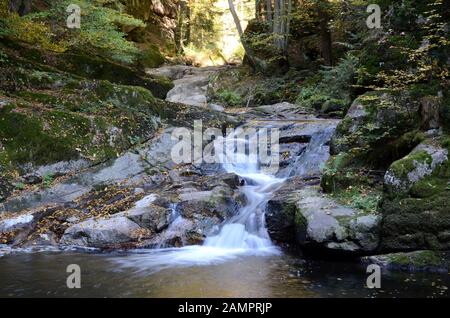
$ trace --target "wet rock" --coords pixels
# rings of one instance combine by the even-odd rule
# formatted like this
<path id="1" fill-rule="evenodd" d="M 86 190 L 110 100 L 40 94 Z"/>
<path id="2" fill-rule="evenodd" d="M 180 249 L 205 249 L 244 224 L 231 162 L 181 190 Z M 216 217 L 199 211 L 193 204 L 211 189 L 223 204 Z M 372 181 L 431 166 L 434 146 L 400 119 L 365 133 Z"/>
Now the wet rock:
<path id="1" fill-rule="evenodd" d="M 269 200 L 266 218 L 269 233 L 274 240 L 286 243 L 293 243 L 313 251 L 321 251 L 348 254 L 365 254 L 373 252 L 378 248 L 379 238 L 379 229 L 381 218 L 378 214 L 367 214 L 341 205 L 320 193 L 318 187 L 312 186 L 300 186 L 297 181 L 290 181 L 273 195 L 275 199 Z"/>
<path id="2" fill-rule="evenodd" d="M 149 235 L 148 230 L 147 231 L 143 229 L 137 224 L 126 217 L 120 215 L 108 218 L 98 219 L 92 218 L 78 224 L 72 226 L 67 229 L 61 239 L 60 243 L 66 245 L 85 246 L 103 248 L 137 241 L 138 239 Z"/>
<path id="3" fill-rule="evenodd" d="M 286 181 L 284 185 L 274 193 L 273 197 L 268 202 L 265 216 L 267 229 L 270 236 L 274 241 L 281 243 L 294 243 L 296 240 L 296 231 L 295 220 L 297 209 L 295 202 L 295 191 L 297 191 L 303 187 L 304 183 L 302 179 L 297 176 Z"/>

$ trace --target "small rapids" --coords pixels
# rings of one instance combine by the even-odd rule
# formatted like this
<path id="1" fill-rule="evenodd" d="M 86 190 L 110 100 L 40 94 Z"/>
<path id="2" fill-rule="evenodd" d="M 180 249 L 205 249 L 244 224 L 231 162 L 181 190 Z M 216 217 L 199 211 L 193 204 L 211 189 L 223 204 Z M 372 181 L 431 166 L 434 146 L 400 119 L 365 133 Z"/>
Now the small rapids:
<path id="1" fill-rule="evenodd" d="M 217 140 L 215 145 L 215 149 L 224 149 L 223 153 L 218 150 L 217 155 L 225 170 L 236 174 L 245 180 L 245 185 L 240 188 L 246 199 L 246 205 L 240 209 L 237 213 L 223 224 L 218 232 L 206 238 L 203 245 L 186 246 L 179 248 L 161 248 L 135 251 L 130 255 L 112 259 L 122 267 L 135 269 L 139 271 L 153 272 L 168 268 L 180 266 L 209 265 L 226 261 L 241 256 L 266 256 L 280 253 L 279 249 L 272 244 L 266 229 L 264 215 L 267 203 L 276 189 L 283 183 L 284 179 L 277 178 L 264 172 L 259 161 L 254 159 L 247 153 L 249 140 L 240 138 L 235 135 L 231 135 L 226 138 Z M 170 227 L 177 227 L 178 223 L 183 222 L 181 216 L 175 216 Z M 257 138 L 256 134 L 249 139 Z M 236 146 L 241 142 L 243 147 Z"/>

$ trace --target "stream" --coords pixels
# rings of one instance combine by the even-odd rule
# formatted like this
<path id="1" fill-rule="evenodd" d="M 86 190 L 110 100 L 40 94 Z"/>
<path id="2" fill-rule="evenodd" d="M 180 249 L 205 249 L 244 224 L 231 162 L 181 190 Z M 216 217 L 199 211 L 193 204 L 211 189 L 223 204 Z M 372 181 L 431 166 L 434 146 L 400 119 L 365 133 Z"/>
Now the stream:
<path id="1" fill-rule="evenodd" d="M 246 153 L 239 153 L 234 147 L 228 151 L 243 158 L 238 164 L 222 163 L 223 168 L 228 172 L 237 174 L 245 183 L 239 188 L 246 199 L 246 204 L 208 236 L 203 244 L 172 248 L 143 249 L 105 253 L 82 250 L 57 251 L 45 250 L 38 253 L 11 253 L 0 258 L 0 297 L 16 296 L 111 297 L 342 297 L 416 297 L 441 296 L 442 292 L 437 286 L 450 284 L 448 273 L 424 273 L 384 272 L 382 278 L 382 289 L 372 290 L 365 287 L 367 276 L 365 267 L 357 262 L 343 261 L 314 261 L 302 258 L 276 246 L 271 242 L 265 224 L 265 208 L 274 191 L 283 184 L 284 178 L 263 172 L 258 162 L 252 162 Z M 67 289 L 66 284 L 66 267 L 70 264 L 78 264 L 81 269 L 81 289 Z M 315 152 L 311 151 L 304 156 L 307 160 L 296 162 L 295 170 L 305 173 L 318 159 L 319 145 Z M 174 210 L 168 232 L 184 221 Z M 183 93 L 181 87 L 176 87 L 178 96 Z M 224 138 L 216 147 L 223 146 Z M 195 100 L 201 100 L 196 91 Z"/>

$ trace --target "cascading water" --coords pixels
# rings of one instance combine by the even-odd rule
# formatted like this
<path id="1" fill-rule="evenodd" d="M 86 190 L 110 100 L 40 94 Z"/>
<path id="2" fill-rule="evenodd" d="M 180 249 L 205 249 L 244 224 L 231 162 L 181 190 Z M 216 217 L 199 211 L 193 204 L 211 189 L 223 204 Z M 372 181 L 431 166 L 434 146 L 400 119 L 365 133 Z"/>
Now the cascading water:
<path id="1" fill-rule="evenodd" d="M 216 149 L 224 149 L 224 153 L 218 153 L 224 168 L 229 172 L 235 173 L 246 180 L 249 185 L 245 185 L 241 189 L 247 200 L 247 204 L 233 217 L 223 226 L 219 234 L 207 238 L 204 245 L 211 247 L 238 249 L 250 249 L 254 251 L 261 251 L 267 249 L 274 249 L 266 229 L 264 214 L 267 202 L 270 198 L 272 193 L 284 180 L 270 175 L 263 173 L 259 164 L 256 156 L 252 159 L 250 154 L 245 151 L 249 149 L 248 144 L 258 138 L 257 134 L 250 136 L 249 140 L 239 138 L 234 134 L 225 139 L 219 140 L 216 145 Z M 242 142 L 243 148 L 237 145 Z"/>
<path id="2" fill-rule="evenodd" d="M 147 270 L 156 271 L 175 266 L 206 265 L 227 260 L 242 255 L 269 255 L 279 253 L 278 249 L 272 243 L 266 230 L 264 214 L 267 202 L 271 198 L 271 194 L 285 181 L 263 172 L 259 161 L 250 158 L 249 154 L 245 152 L 246 147 L 238 147 L 234 142 L 248 144 L 249 140 L 236 138 L 235 134 L 215 142 L 215 148 L 225 170 L 236 174 L 245 180 L 245 185 L 240 188 L 246 198 L 246 204 L 232 217 L 224 223 L 218 233 L 207 238 L 202 246 L 188 246 L 180 248 L 165 248 L 134 251 L 135 254 L 123 259 L 113 259 L 125 267 L 139 268 L 139 270 Z M 183 221 L 181 216 L 173 215 L 171 227 L 176 227 L 178 223 Z M 249 138 L 257 138 L 257 134 Z M 223 152 L 216 150 L 224 148 Z"/>

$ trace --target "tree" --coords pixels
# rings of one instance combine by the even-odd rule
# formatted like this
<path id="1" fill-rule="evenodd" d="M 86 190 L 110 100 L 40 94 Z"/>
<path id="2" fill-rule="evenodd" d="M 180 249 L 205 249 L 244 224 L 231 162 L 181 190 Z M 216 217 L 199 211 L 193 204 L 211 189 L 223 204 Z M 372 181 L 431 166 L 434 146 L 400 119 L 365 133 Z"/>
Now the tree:
<path id="1" fill-rule="evenodd" d="M 2 18 L 3 22 L 0 26 L 0 35 L 9 36 L 31 44 L 55 51 L 76 50 L 81 48 L 86 51 L 106 57 L 124 63 L 133 63 L 139 51 L 133 43 L 125 39 L 126 35 L 122 30 L 146 26 L 142 21 L 122 12 L 120 3 L 115 1 L 93 0 L 57 0 L 51 2 L 50 6 L 43 11 L 30 13 L 20 17 L 16 11 L 8 13 Z M 66 9 L 71 4 L 78 5 L 81 9 L 81 19 L 82 27 L 78 29 L 69 29 L 66 25 L 67 14 Z M 22 1 L 18 8 L 19 12 L 26 1 Z M 13 1 L 17 4 L 21 1 Z"/>
<path id="2" fill-rule="evenodd" d="M 266 0 L 265 5 L 265 18 L 271 30 L 273 37 L 273 42 L 276 48 L 285 53 L 287 52 L 289 35 L 290 29 L 290 24 L 292 12 L 292 0 Z M 256 5 L 257 11 L 256 20 L 261 21 L 262 15 L 258 13 L 261 8 L 260 0 L 256 0 Z"/>
<path id="3" fill-rule="evenodd" d="M 228 0 L 228 2 L 229 8 L 238 32 L 242 45 L 243 46 L 246 53 L 247 58 L 249 62 L 252 67 L 253 68 L 257 70 L 265 70 L 266 67 L 264 62 L 259 59 L 254 55 L 253 51 L 250 46 L 247 42 L 244 36 L 244 33 L 238 16 L 234 6 L 233 0 Z"/>

